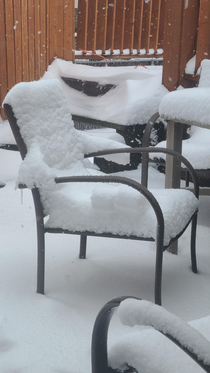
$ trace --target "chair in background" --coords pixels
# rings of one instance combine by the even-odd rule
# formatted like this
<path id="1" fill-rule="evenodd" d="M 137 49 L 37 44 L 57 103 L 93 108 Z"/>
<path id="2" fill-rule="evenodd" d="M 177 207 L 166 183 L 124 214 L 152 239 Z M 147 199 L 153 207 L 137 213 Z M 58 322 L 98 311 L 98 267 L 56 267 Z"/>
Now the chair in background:
<path id="1" fill-rule="evenodd" d="M 142 184 L 127 178 L 116 176 L 102 176 L 86 158 L 104 154 L 145 153 L 151 152 L 150 148 L 122 148 L 122 144 L 105 139 L 95 139 L 74 128 L 60 82 L 56 79 L 34 82 L 17 84 L 7 95 L 4 102 L 4 109 L 7 116 L 23 160 L 19 170 L 18 183 L 20 187 L 29 187 L 32 191 L 35 205 L 37 229 L 38 263 L 37 292 L 44 294 L 45 250 L 45 233 L 63 233 L 80 235 L 80 258 L 86 258 L 86 248 L 87 236 L 96 236 L 151 241 L 156 241 L 155 298 L 155 302 L 161 305 L 161 285 L 163 252 L 172 242 L 177 240 L 183 233 L 192 220 L 191 251 L 192 271 L 197 272 L 195 244 L 198 202 L 198 186 L 195 172 L 187 160 L 177 153 L 163 149 L 158 149 L 179 158 L 187 166 L 195 184 L 194 193 L 184 190 L 149 190 Z M 44 221 L 45 217 L 49 220 Z"/>
<path id="2" fill-rule="evenodd" d="M 201 71 L 199 84 L 197 88 L 182 89 L 169 93 L 162 99 L 159 110 L 159 115 L 170 124 L 170 123 L 174 124 L 174 129 L 179 128 L 179 137 L 175 139 L 173 133 L 168 134 L 167 138 L 171 144 L 166 144 L 165 140 L 156 145 L 156 148 L 161 147 L 168 147 L 175 149 L 174 146 L 179 146 L 182 153 L 189 161 L 194 168 L 198 177 L 200 189 L 200 194 L 209 194 L 210 180 L 210 153 L 209 149 L 210 143 L 210 113 L 209 109 L 210 89 L 210 60 L 203 60 L 201 64 Z M 150 154 L 150 160 L 160 165 L 164 169 L 166 156 L 153 153 L 154 154 Z M 144 141 L 144 146 L 148 146 L 149 142 L 150 132 L 152 128 L 153 124 L 148 124 L 145 132 Z M 181 178 L 186 180 L 186 186 L 189 186 L 189 175 L 186 169 L 182 166 L 181 174 Z M 181 142 L 182 128 L 187 125 L 188 127 L 189 138 Z"/>

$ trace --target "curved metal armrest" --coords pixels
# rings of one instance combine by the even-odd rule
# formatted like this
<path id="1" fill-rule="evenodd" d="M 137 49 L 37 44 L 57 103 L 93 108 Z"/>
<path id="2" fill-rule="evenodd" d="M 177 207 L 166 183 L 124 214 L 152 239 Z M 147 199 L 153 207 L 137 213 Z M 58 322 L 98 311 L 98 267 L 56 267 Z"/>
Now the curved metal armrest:
<path id="1" fill-rule="evenodd" d="M 177 152 L 173 150 L 165 148 L 145 148 L 141 147 L 143 148 L 126 148 L 107 150 L 91 153 L 86 157 L 91 157 L 104 155 L 111 154 L 135 153 L 141 153 L 147 155 L 150 153 L 163 153 L 168 154 L 176 158 L 182 163 L 183 163 L 189 172 L 192 178 L 194 186 L 194 193 L 197 198 L 199 197 L 199 187 L 198 178 L 196 173 L 192 165 L 191 164 L 184 156 Z M 147 186 L 148 172 L 148 160 L 143 161 L 142 159 L 142 178 L 141 182 L 146 188 Z"/>
<path id="2" fill-rule="evenodd" d="M 92 373 L 109 373 L 108 363 L 107 346 L 108 330 L 111 319 L 114 313 L 121 302 L 128 298 L 132 298 L 141 301 L 141 299 L 132 297 L 119 297 L 108 302 L 104 306 L 99 313 L 95 321 L 92 336 L 92 348 L 91 352 L 92 364 Z M 164 335 L 173 342 L 187 354 L 206 372 L 210 372 L 210 365 L 202 360 L 198 353 L 194 352 L 189 346 L 185 346 L 180 342 L 178 337 L 175 337 L 169 334 L 165 334 L 157 328 L 154 328 Z M 152 321 L 146 324 L 154 327 Z"/>

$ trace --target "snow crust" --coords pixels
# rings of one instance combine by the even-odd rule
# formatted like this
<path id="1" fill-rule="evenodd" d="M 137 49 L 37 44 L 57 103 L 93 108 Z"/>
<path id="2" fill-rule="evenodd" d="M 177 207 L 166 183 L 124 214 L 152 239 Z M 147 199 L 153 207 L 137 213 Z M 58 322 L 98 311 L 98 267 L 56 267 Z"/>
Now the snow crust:
<path id="1" fill-rule="evenodd" d="M 57 78 L 60 80 L 68 102 L 71 113 L 112 122 L 124 125 L 135 124 L 142 124 L 146 123 L 154 113 L 158 110 L 161 99 L 168 91 L 161 83 L 160 65 L 156 67 L 157 69 L 146 68 L 141 66 L 120 68 L 116 71 L 116 67 L 96 67 L 72 64 L 72 63 L 58 59 L 56 59 L 48 68 L 47 72 L 44 74 L 43 79 L 48 79 Z M 62 76 L 91 81 L 95 81 L 101 84 L 113 84 L 117 86 L 102 96 L 94 97 L 90 97 L 68 86 L 61 78 Z"/>

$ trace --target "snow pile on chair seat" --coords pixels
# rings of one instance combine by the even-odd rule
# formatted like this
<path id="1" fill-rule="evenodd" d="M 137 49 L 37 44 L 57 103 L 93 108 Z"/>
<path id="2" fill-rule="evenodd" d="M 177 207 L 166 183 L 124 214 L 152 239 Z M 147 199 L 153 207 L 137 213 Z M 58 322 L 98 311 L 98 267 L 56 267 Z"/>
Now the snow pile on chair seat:
<path id="1" fill-rule="evenodd" d="M 200 371 L 197 364 L 180 350 L 180 349 L 167 339 L 154 330 L 146 328 L 141 328 L 128 334 L 122 339 L 110 348 L 109 357 L 109 362 L 113 369 L 125 369 L 126 363 L 136 368 L 140 372 L 148 373 L 153 372 L 159 373 L 168 372 L 195 372 Z M 121 303 L 117 312 L 119 318 L 123 325 L 132 326 L 138 325 L 145 326 L 152 326 L 156 329 L 177 339 L 192 352 L 196 353 L 206 364 L 210 364 L 210 356 L 209 352 L 210 346 L 210 342 L 195 329 L 176 316 L 172 314 L 163 308 L 147 301 L 143 301 L 132 299 L 127 299 Z M 167 355 L 167 359 L 163 358 Z"/>
<path id="2" fill-rule="evenodd" d="M 156 217 L 152 208 L 145 198 L 137 191 L 126 186 L 112 185 L 106 185 L 72 184 L 70 185 L 59 185 L 56 190 L 45 196 L 45 209 L 49 215 L 49 219 L 45 226 L 50 227 L 59 227 L 73 231 L 82 231 L 86 230 L 98 233 L 110 233 L 122 235 L 134 235 L 138 237 L 144 237 L 156 239 L 156 232 L 157 222 Z M 185 190 L 170 190 L 151 190 L 161 207 L 163 212 L 165 223 L 164 245 L 168 245 L 171 239 L 179 234 L 184 228 L 198 207 L 198 202 L 193 193 Z"/>
<path id="3" fill-rule="evenodd" d="M 210 142 L 210 132 L 208 129 L 192 126 L 191 125 L 190 134 L 190 138 L 186 140 L 182 141 L 182 155 L 187 158 L 187 159 L 192 165 L 196 169 L 210 169 L 210 154 L 209 150 Z M 150 156 L 151 159 L 158 158 L 166 159 L 166 155 L 162 153 L 151 153 Z M 156 147 L 166 148 L 166 141 L 163 141 L 156 145 Z"/>

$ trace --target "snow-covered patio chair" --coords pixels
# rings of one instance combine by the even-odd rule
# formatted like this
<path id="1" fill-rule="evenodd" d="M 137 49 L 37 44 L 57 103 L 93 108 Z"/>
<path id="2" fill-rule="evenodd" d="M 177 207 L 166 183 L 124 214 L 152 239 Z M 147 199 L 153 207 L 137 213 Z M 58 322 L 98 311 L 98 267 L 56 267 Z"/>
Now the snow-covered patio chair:
<path id="1" fill-rule="evenodd" d="M 99 313 L 95 321 L 92 337 L 92 373 L 115 373 L 119 372 L 130 373 L 134 372 L 143 373 L 157 372 L 156 373 L 168 372 L 172 373 L 177 372 L 197 372 L 198 365 L 206 372 L 210 372 L 210 342 L 198 331 L 178 317 L 159 306 L 147 301 L 131 297 L 120 297 L 112 300 L 105 304 Z M 118 318 L 123 325 L 133 327 L 137 325 L 142 327 L 135 330 L 131 333 L 127 333 L 124 335 L 119 335 L 118 340 L 108 351 L 108 334 L 110 321 L 116 312 Z M 179 347 L 185 354 L 181 353 L 179 349 L 175 348 L 173 344 Z"/>
<path id="2" fill-rule="evenodd" d="M 155 302 L 161 304 L 162 253 L 173 241 L 178 240 L 192 219 L 191 253 L 192 267 L 193 272 L 197 272 L 195 247 L 196 227 L 198 203 L 198 187 L 195 173 L 190 164 L 180 155 L 167 150 L 162 150 L 179 158 L 186 165 L 195 183 L 195 189 L 194 193 L 184 190 L 149 190 L 141 184 L 131 179 L 117 176 L 102 176 L 86 158 L 91 156 L 113 153 L 148 153 L 150 149 L 122 147 L 122 144 L 105 139 L 93 138 L 75 129 L 71 120 L 71 116 L 60 83 L 57 79 L 26 83 L 20 83 L 13 87 L 7 95 L 4 102 L 4 108 L 19 148 L 23 161 L 20 167 L 17 183 L 20 187 L 26 186 L 32 190 L 35 205 L 38 241 L 38 262 L 37 293 L 44 293 L 44 271 L 45 233 L 64 233 L 81 235 L 79 258 L 86 258 L 86 244 L 87 236 L 97 236 L 152 241 L 156 241 Z"/>
<path id="3" fill-rule="evenodd" d="M 201 72 L 198 88 L 181 89 L 167 94 L 160 103 L 159 112 L 160 117 L 169 122 L 175 123 L 175 127 L 180 124 L 189 125 L 189 138 L 181 142 L 182 153 L 190 162 L 193 166 L 199 178 L 199 186 L 204 187 L 208 189 L 200 188 L 200 194 L 209 194 L 208 188 L 210 187 L 210 153 L 209 149 L 210 143 L 210 111 L 209 107 L 210 91 L 210 60 L 203 60 L 201 64 Z M 154 161 L 163 165 L 166 159 L 164 154 L 161 155 L 153 153 L 150 157 Z M 149 132 L 153 126 L 148 125 L 147 130 L 147 138 L 144 139 L 144 145 L 148 144 L 149 140 Z M 162 141 L 155 147 L 167 147 L 166 141 Z M 184 166 L 182 169 L 182 178 L 188 175 Z"/>

